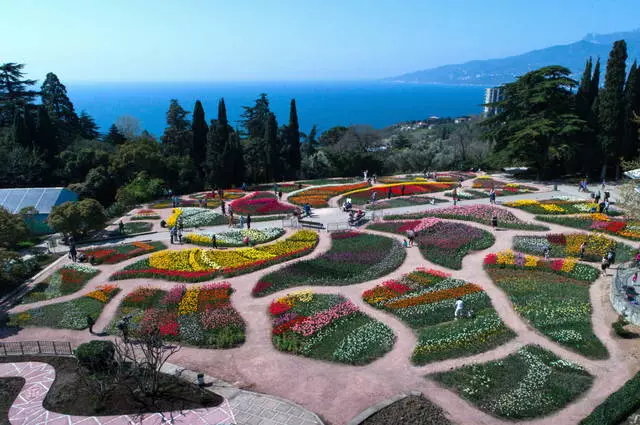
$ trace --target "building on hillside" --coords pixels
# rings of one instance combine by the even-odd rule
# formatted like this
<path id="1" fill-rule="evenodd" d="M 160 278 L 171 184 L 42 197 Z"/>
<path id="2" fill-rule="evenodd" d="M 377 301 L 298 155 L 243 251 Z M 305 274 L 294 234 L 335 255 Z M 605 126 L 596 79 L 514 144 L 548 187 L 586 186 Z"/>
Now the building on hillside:
<path id="1" fill-rule="evenodd" d="M 77 194 L 65 188 L 59 187 L 52 188 L 24 188 L 0 189 L 0 206 L 6 209 L 13 214 L 19 213 L 23 208 L 30 207 L 34 207 L 38 213 L 27 221 L 27 225 L 32 232 L 40 234 L 52 233 L 52 229 L 48 226 L 47 221 L 48 216 L 54 206 L 70 201 L 74 202 L 78 200 Z"/>
<path id="2" fill-rule="evenodd" d="M 500 112 L 499 108 L 489 105 L 502 101 L 504 98 L 504 89 L 501 87 L 495 87 L 491 88 L 485 88 L 484 107 L 483 112 L 485 117 L 494 116 Z"/>

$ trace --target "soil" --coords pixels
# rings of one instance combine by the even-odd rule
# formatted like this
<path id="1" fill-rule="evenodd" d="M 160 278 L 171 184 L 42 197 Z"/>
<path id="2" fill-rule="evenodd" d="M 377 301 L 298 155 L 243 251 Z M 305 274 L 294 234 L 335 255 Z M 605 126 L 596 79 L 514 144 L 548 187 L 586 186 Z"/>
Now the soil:
<path id="1" fill-rule="evenodd" d="M 454 425 L 445 416 L 442 409 L 422 396 L 409 396 L 390 405 L 371 416 L 362 422 L 361 425 Z"/>
<path id="2" fill-rule="evenodd" d="M 15 399 L 18 395 L 25 382 L 24 378 L 4 378 L 0 380 L 0 425 L 9 425 L 8 414 L 9 410 Z"/>
<path id="3" fill-rule="evenodd" d="M 131 414 L 137 414 L 161 411 L 163 412 L 217 406 L 223 402 L 223 398 L 217 394 L 200 389 L 196 384 L 192 384 L 170 375 L 162 375 L 162 384 L 164 391 L 153 404 L 151 400 L 143 398 L 138 401 L 132 396 L 130 390 L 131 382 L 124 382 L 115 386 L 106 395 L 102 402 L 97 402 L 96 394 L 85 375 L 80 370 L 74 357 L 30 356 L 12 356 L 10 357 L 0 357 L 0 362 L 20 362 L 35 361 L 48 363 L 55 367 L 56 378 L 44 401 L 44 406 L 47 410 L 70 415 L 83 416 Z M 13 397 L 8 393 L 9 397 L 5 396 L 8 379 L 0 380 L 0 420 L 6 419 L 9 406 L 3 409 L 7 398 L 13 401 L 25 381 L 18 377 L 19 388 Z M 10 385 L 18 386 L 14 382 Z"/>

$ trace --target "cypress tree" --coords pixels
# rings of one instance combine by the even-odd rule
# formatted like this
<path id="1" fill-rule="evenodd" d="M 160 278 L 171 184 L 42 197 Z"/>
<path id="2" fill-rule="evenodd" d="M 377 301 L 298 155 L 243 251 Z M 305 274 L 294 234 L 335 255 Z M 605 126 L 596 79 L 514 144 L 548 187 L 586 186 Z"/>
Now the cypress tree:
<path id="1" fill-rule="evenodd" d="M 278 133 L 278 127 L 276 118 L 274 113 L 269 112 L 265 128 L 264 138 L 265 144 L 265 156 L 266 160 L 265 165 L 265 176 L 268 182 L 277 180 L 279 173 L 279 166 L 278 162 L 279 152 L 280 152 L 277 133 Z"/>
<path id="2" fill-rule="evenodd" d="M 35 146 L 44 154 L 44 159 L 47 163 L 51 164 L 55 155 L 58 151 L 55 130 L 51 122 L 51 120 L 46 108 L 42 105 L 38 105 L 38 111 L 37 130 L 35 140 Z"/>
<path id="3" fill-rule="evenodd" d="M 598 117 L 600 130 L 599 137 L 603 155 L 603 165 L 601 178 L 605 179 L 607 172 L 607 165 L 615 166 L 617 176 L 619 171 L 619 161 L 624 133 L 623 121 L 624 117 L 624 90 L 626 71 L 627 48 L 625 40 L 619 40 L 614 43 L 608 59 L 604 87 L 601 91 Z"/>
<path id="4" fill-rule="evenodd" d="M 206 153 L 208 127 L 206 123 L 205 114 L 203 107 L 200 101 L 198 99 L 195 104 L 193 113 L 192 132 L 193 138 L 191 155 L 193 162 L 196 166 L 197 169 L 200 173 L 201 166 L 205 159 Z"/>
<path id="5" fill-rule="evenodd" d="M 287 157 L 290 173 L 289 177 L 295 179 L 299 174 L 301 162 L 300 143 L 300 133 L 295 99 L 291 99 L 289 124 L 287 128 L 287 149 L 288 153 Z"/>
<path id="6" fill-rule="evenodd" d="M 576 95 L 576 111 L 581 118 L 586 120 L 589 114 L 591 107 L 589 100 L 592 78 L 592 58 L 589 58 L 586 62 L 585 67 Z"/>
<path id="7" fill-rule="evenodd" d="M 637 62 L 634 60 L 629 72 L 624 91 L 624 135 L 621 153 L 626 160 L 635 159 L 638 153 L 638 127 L 634 119 L 634 115 L 640 112 L 638 108 L 638 103 L 640 96 L 640 89 L 638 79 L 638 71 Z"/>
<path id="8" fill-rule="evenodd" d="M 591 81 L 589 92 L 589 98 L 591 102 L 591 108 L 596 97 L 598 96 L 600 88 L 600 84 L 601 68 L 600 58 L 598 58 L 593 70 L 593 75 Z"/>
<path id="9" fill-rule="evenodd" d="M 218 104 L 218 115 L 217 120 L 212 120 L 207 134 L 206 153 L 206 160 L 205 167 L 207 174 L 207 179 L 210 185 L 214 186 L 223 185 L 224 171 L 225 164 L 223 157 L 224 152 L 229 139 L 230 129 L 228 122 L 225 102 L 222 98 Z"/>
<path id="10" fill-rule="evenodd" d="M 238 184 L 242 184 L 244 182 L 245 174 L 245 169 L 244 154 L 238 131 L 234 131 L 233 134 L 234 163 L 233 171 L 234 179 L 234 183 Z"/>

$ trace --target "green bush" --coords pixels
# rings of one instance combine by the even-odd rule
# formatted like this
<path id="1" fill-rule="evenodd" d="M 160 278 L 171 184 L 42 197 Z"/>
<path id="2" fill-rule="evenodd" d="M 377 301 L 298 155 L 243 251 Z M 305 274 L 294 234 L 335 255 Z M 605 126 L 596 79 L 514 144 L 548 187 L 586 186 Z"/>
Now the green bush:
<path id="1" fill-rule="evenodd" d="M 624 384 L 618 391 L 612 394 L 589 415 L 578 424 L 582 425 L 615 425 L 620 423 L 626 419 L 633 413 L 640 408 L 640 372 Z"/>
<path id="2" fill-rule="evenodd" d="M 625 326 L 629 324 L 629 323 L 623 316 L 619 316 L 618 320 L 612 323 L 612 327 L 617 336 L 625 339 L 629 339 L 633 338 L 637 336 L 636 334 L 625 329 Z"/>
<path id="3" fill-rule="evenodd" d="M 93 373 L 106 371 L 110 369 L 114 362 L 115 346 L 111 341 L 93 340 L 89 342 L 79 345 L 75 352 L 76 357 L 80 365 L 84 367 Z"/>

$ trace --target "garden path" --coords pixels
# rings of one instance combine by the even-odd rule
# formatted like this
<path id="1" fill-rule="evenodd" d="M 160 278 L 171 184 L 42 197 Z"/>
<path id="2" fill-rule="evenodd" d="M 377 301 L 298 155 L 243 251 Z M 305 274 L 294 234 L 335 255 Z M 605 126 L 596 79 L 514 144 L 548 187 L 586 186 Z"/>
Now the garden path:
<path id="1" fill-rule="evenodd" d="M 417 389 L 445 409 L 449 417 L 458 424 L 505 424 L 510 422 L 494 418 L 481 411 L 454 393 L 423 377 L 427 374 L 503 357 L 530 343 L 538 344 L 552 351 L 561 357 L 581 364 L 596 377 L 591 389 L 577 401 L 548 417 L 519 422 L 527 424 L 575 424 L 627 380 L 638 369 L 638 359 L 626 359 L 626 352 L 611 335 L 610 324 L 616 316 L 608 302 L 609 279 L 602 277 L 591 286 L 590 293 L 593 309 L 593 330 L 609 350 L 610 358 L 603 360 L 590 360 L 547 339 L 516 314 L 507 296 L 492 281 L 482 267 L 482 261 L 487 253 L 510 248 L 513 235 L 544 234 L 546 233 L 516 230 L 495 230 L 496 244 L 487 250 L 472 252 L 464 258 L 462 270 L 449 272 L 455 277 L 477 283 L 488 293 L 498 314 L 507 325 L 516 332 L 517 337 L 506 344 L 481 354 L 438 362 L 419 367 L 414 366 L 408 361 L 417 338 L 412 330 L 394 316 L 369 306 L 361 298 L 362 291 L 391 278 L 397 278 L 419 266 L 442 268 L 423 259 L 418 249 L 409 249 L 404 263 L 395 271 L 376 280 L 343 287 L 326 286 L 290 289 L 261 298 L 253 298 L 250 291 L 260 277 L 289 263 L 285 263 L 245 275 L 222 280 L 229 281 L 236 291 L 232 297 L 233 304 L 247 321 L 246 342 L 241 347 L 225 350 L 210 350 L 185 347 L 171 360 L 181 366 L 215 375 L 241 386 L 287 398 L 321 414 L 335 424 L 344 423 L 367 407 L 396 394 Z M 339 293 L 350 298 L 365 313 L 391 327 L 398 339 L 391 352 L 366 366 L 352 366 L 328 363 L 282 353 L 273 347 L 270 336 L 271 324 L 266 310 L 271 301 L 284 293 L 300 289 L 310 289 L 323 293 Z M 6 340 L 60 339 L 69 340 L 75 345 L 93 338 L 86 332 L 27 327 Z M 117 308 L 119 299 L 139 285 L 169 288 L 176 283 L 147 279 L 134 279 L 116 282 L 124 291 L 104 309 L 95 329 L 102 329 L 107 326 Z M 322 233 L 318 249 L 302 260 L 319 256 L 329 248 L 329 237 Z M 121 263 L 115 266 L 101 266 L 103 279 L 128 263 Z M 554 232 L 576 232 L 580 230 L 544 222 Z M 534 215 L 515 209 L 508 209 L 524 221 L 534 221 Z M 425 210 L 425 206 L 392 209 L 394 213 Z M 98 276 L 88 283 L 86 291 L 100 283 Z M 486 200 L 462 201 L 462 205 L 482 203 Z M 488 229 L 489 226 L 471 222 L 463 223 Z M 527 194 L 529 200 L 534 195 L 549 198 L 550 194 Z M 45 303 L 60 302 L 56 298 Z M 508 200 L 526 196 L 518 195 Z M 398 238 L 403 236 L 383 234 Z"/>

